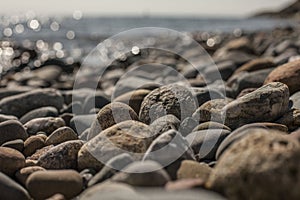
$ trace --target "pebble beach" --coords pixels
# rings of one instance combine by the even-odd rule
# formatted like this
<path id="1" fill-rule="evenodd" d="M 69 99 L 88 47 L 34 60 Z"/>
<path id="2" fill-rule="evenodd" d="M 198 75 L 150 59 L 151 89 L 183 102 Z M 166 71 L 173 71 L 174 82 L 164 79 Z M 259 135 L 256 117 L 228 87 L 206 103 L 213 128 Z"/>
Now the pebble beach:
<path id="1" fill-rule="evenodd" d="M 82 40 L 65 50 L 62 42 L 14 38 L 7 29 L 0 42 L 1 68 L 0 93 L 0 200 L 28 200 L 103 199 L 107 200 L 122 199 L 188 199 L 278 200 L 287 199 L 292 200 L 300 198 L 300 33 L 299 26 L 286 26 L 265 30 L 245 31 L 239 27 L 230 32 L 194 31 L 183 33 L 167 30 L 168 35 L 156 38 L 145 34 L 142 41 L 132 34 L 115 37 L 97 36 Z M 76 40 L 75 32 L 67 31 L 68 44 Z M 79 48 L 85 40 L 90 44 Z M 34 22 L 29 27 L 39 29 Z"/>

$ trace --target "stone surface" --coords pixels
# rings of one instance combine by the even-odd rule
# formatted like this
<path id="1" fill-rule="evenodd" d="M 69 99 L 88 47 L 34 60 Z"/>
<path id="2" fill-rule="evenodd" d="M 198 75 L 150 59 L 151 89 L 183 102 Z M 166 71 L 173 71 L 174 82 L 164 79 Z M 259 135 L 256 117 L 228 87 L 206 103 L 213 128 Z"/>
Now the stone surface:
<path id="1" fill-rule="evenodd" d="M 97 115 L 97 119 L 95 120 L 91 126 L 89 137 L 89 139 L 90 139 L 98 135 L 101 131 L 106 129 L 114 125 L 123 121 L 130 120 L 138 120 L 138 116 L 137 115 L 132 108 L 127 105 L 123 103 L 118 102 L 114 102 L 107 105 L 101 109 Z"/>
<path id="2" fill-rule="evenodd" d="M 71 140 L 77 140 L 78 138 L 77 134 L 70 128 L 65 126 L 57 129 L 52 133 L 47 138 L 45 142 L 46 145 L 51 145 L 51 144 L 55 145 Z"/>
<path id="3" fill-rule="evenodd" d="M 40 131 L 44 132 L 48 135 L 49 135 L 54 131 L 59 128 L 65 126 L 65 123 L 63 119 L 58 117 L 57 118 L 51 117 L 47 117 L 43 118 L 38 118 L 31 120 L 25 124 L 24 125 L 25 128 L 28 134 L 33 135 Z"/>
<path id="4" fill-rule="evenodd" d="M 223 107 L 221 112 L 223 117 L 225 117 L 225 125 L 231 128 L 236 128 L 245 124 L 253 122 L 270 121 L 275 120 L 284 114 L 288 110 L 289 102 L 289 92 L 288 88 L 285 84 L 277 82 L 273 82 L 266 85 L 244 96 L 239 98 Z"/>
<path id="5" fill-rule="evenodd" d="M 298 142 L 282 134 L 269 130 L 265 133 L 257 132 L 246 136 L 231 146 L 221 157 L 211 175 L 207 184 L 207 187 L 223 193 L 231 199 L 270 199 L 274 200 L 281 199 L 298 199 L 300 194 L 298 188 L 300 183 L 299 174 L 300 167 L 299 166 L 300 150 Z"/>
<path id="6" fill-rule="evenodd" d="M 43 107 L 35 109 L 31 111 L 30 111 L 24 115 L 20 118 L 20 122 L 24 124 L 31 120 L 36 118 L 51 117 L 56 117 L 58 116 L 58 112 L 56 108 L 54 107 L 49 106 L 47 107 Z"/>
<path id="7" fill-rule="evenodd" d="M 26 113 L 34 109 L 47 106 L 52 106 L 58 109 L 59 111 L 62 107 L 64 102 L 63 103 L 63 98 L 60 92 L 54 89 L 39 89 L 37 90 L 31 91 L 24 93 L 8 97 L 1 99 L 0 104 L 0 109 L 2 114 L 14 115 L 18 117 L 22 116 Z"/>
<path id="8" fill-rule="evenodd" d="M 0 147 L 0 172 L 2 172 L 9 176 L 13 176 L 14 175 L 16 171 L 25 166 L 25 159 L 23 155 L 18 151 L 14 149 L 5 147 Z"/>
<path id="9" fill-rule="evenodd" d="M 296 60 L 296 61 L 291 62 L 280 66 L 274 69 L 268 76 L 265 81 L 265 84 L 267 84 L 271 82 L 280 82 L 285 83 L 288 87 L 291 94 L 292 94 L 299 90 L 300 88 L 299 77 L 300 79 L 300 60 Z"/>
<path id="10" fill-rule="evenodd" d="M 174 85 L 169 85 L 163 86 L 154 90 L 147 95 L 144 99 L 142 103 L 139 115 L 140 120 L 145 123 L 149 124 L 160 117 L 164 116 L 168 114 L 172 114 L 180 120 L 184 120 L 187 117 L 191 116 L 197 106 L 197 101 L 188 88 L 181 86 L 173 84 Z"/>
<path id="11" fill-rule="evenodd" d="M 163 186 L 170 180 L 170 178 L 166 171 L 157 163 L 153 161 L 146 161 L 142 162 L 135 162 L 129 165 L 125 168 L 123 172 L 119 172 L 119 173 L 112 177 L 112 181 L 125 183 L 134 186 L 152 187 Z"/>
<path id="12" fill-rule="evenodd" d="M 103 164 L 113 157 L 122 153 L 127 153 L 132 154 L 136 157 L 141 157 L 146 151 L 153 139 L 153 134 L 149 126 L 137 121 L 129 120 L 117 124 L 103 131 L 98 135 L 83 145 L 78 154 L 78 169 L 93 168 L 99 171 L 103 166 Z"/>
<path id="13" fill-rule="evenodd" d="M 4 174 L 0 172 L 0 187 L 1 195 L 0 199 L 7 200 L 30 200 L 31 198 L 26 190 L 12 179 Z"/>
<path id="14" fill-rule="evenodd" d="M 55 194 L 59 193 L 63 195 L 68 199 L 70 199 L 76 196 L 80 193 L 83 188 L 82 179 L 78 172 L 71 170 L 50 170 L 46 171 L 39 171 L 32 174 L 28 177 L 26 183 L 26 187 L 33 198 L 38 200 L 41 199 L 41 200 L 52 196 Z"/>
<path id="15" fill-rule="evenodd" d="M 264 69 L 268 68 L 272 68 L 276 66 L 275 65 L 272 58 L 258 58 L 250 61 L 238 68 L 234 73 L 236 74 L 242 71 L 247 71 L 249 72 Z"/>
<path id="16" fill-rule="evenodd" d="M 68 141 L 60 144 L 48 150 L 45 154 L 40 157 L 39 157 L 37 165 L 38 165 L 46 169 L 77 169 L 77 156 L 78 152 L 82 146 L 83 142 L 79 140 L 71 140 L 73 141 Z"/>
<path id="17" fill-rule="evenodd" d="M 15 120 L 9 120 L 1 123 L 0 124 L 0 145 L 1 145 L 6 142 L 17 139 L 27 140 L 28 135 L 25 130 L 21 123 Z"/>
<path id="18" fill-rule="evenodd" d="M 0 114 L 0 123 L 5 122 L 3 121 L 14 120 L 18 120 L 18 118 L 12 115 L 8 115 Z"/>

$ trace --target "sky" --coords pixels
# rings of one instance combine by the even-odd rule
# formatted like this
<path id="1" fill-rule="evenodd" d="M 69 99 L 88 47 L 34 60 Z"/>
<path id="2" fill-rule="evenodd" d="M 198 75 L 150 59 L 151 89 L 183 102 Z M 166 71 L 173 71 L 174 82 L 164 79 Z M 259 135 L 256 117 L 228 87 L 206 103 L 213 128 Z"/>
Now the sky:
<path id="1" fill-rule="evenodd" d="M 82 11 L 83 15 L 95 16 L 110 15 L 119 15 L 148 16 L 162 15 L 171 16 L 246 16 L 265 9 L 272 10 L 280 9 L 281 7 L 295 1 L 293 0 L 48 0 L 44 1 L 38 0 L 6 0 L 1 3 L 0 15 L 15 14 L 20 12 L 23 13 L 30 10 L 35 12 L 35 13 L 47 15 L 71 15 L 74 11 L 78 10 Z"/>

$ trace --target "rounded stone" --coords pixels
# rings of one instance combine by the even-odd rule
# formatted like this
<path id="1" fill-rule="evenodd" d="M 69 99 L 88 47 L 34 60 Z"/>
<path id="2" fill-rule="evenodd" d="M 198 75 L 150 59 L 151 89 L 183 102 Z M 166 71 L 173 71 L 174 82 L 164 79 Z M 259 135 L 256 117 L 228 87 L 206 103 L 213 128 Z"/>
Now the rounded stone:
<path id="1" fill-rule="evenodd" d="M 25 186 L 27 178 L 33 173 L 39 171 L 45 171 L 45 169 L 39 166 L 28 166 L 30 167 L 25 167 L 21 169 L 16 172 L 15 176 L 18 182 Z"/>
<path id="2" fill-rule="evenodd" d="M 198 105 L 197 100 L 193 95 L 191 91 L 186 87 L 177 85 L 175 84 L 163 86 L 154 90 L 147 95 L 144 99 L 142 103 L 139 115 L 140 120 L 145 123 L 149 124 L 160 117 L 164 116 L 168 114 L 172 114 L 176 117 L 181 121 L 188 117 L 192 116 L 192 114 L 196 109 Z"/>
<path id="3" fill-rule="evenodd" d="M 92 124 L 89 136 L 89 140 L 90 139 L 94 137 L 100 133 L 101 131 L 106 129 L 118 123 L 128 120 L 138 120 L 138 116 L 137 115 L 132 108 L 127 105 L 123 103 L 118 102 L 114 102 L 105 106 L 101 109 L 97 115 L 97 119 Z"/>
<path id="4" fill-rule="evenodd" d="M 18 117 L 22 116 L 28 112 L 33 110 L 37 108 L 48 106 L 52 106 L 58 109 L 59 111 L 62 107 L 64 102 L 61 94 L 58 90 L 52 89 L 38 89 L 36 90 L 35 90 L 7 97 L 1 99 L 0 104 L 1 113 L 4 114 L 10 115 L 14 115 Z"/>
<path id="5" fill-rule="evenodd" d="M 5 147 L 0 147 L 0 172 L 2 172 L 9 176 L 13 176 L 17 170 L 18 170 L 25 166 L 25 159 L 23 155 L 18 151 L 14 149 Z"/>
<path id="6" fill-rule="evenodd" d="M 300 109 L 292 109 L 290 110 L 284 114 L 281 118 L 276 121 L 277 123 L 282 124 L 288 127 L 289 130 L 292 131 L 300 127 Z"/>
<path id="7" fill-rule="evenodd" d="M 186 138 L 194 152 L 198 161 L 203 160 L 207 160 L 212 161 L 216 159 L 216 153 L 219 146 L 222 142 L 230 133 L 230 131 L 222 129 L 207 129 L 209 130 L 204 130 L 190 133 Z"/>
<path id="8" fill-rule="evenodd" d="M 300 79 L 300 60 L 295 60 L 297 61 L 290 62 L 286 64 L 280 66 L 274 69 L 268 76 L 265 81 L 265 84 L 267 84 L 271 82 L 281 82 L 287 85 L 291 94 L 292 94 L 299 90 L 300 86 L 299 77 Z"/>
<path id="9" fill-rule="evenodd" d="M 24 146 L 23 153 L 26 157 L 29 156 L 30 156 L 36 152 L 36 150 L 43 148 L 45 146 L 45 142 L 44 138 L 41 137 L 43 136 L 37 135 L 33 135 L 35 136 L 31 136 L 24 142 Z"/>
<path id="10" fill-rule="evenodd" d="M 40 157 L 39 157 L 37 165 L 42 167 L 46 169 L 77 169 L 77 156 L 78 152 L 82 146 L 83 142 L 79 140 L 71 140 L 73 141 L 68 141 L 60 144 L 50 149 L 44 154 Z"/>
<path id="11" fill-rule="evenodd" d="M 140 122 L 129 120 L 117 124 L 103 131 L 95 137 L 83 145 L 78 154 L 78 168 L 81 170 L 87 168 L 93 168 L 99 170 L 103 167 L 104 163 L 115 156 L 123 153 L 127 153 L 132 154 L 136 157 L 140 157 L 146 151 L 153 139 L 153 134 L 149 126 Z"/>
<path id="12" fill-rule="evenodd" d="M 20 152 L 22 152 L 24 148 L 24 141 L 20 139 L 16 139 L 16 140 L 9 141 L 1 145 L 2 147 L 6 147 L 14 149 Z"/>
<path id="13" fill-rule="evenodd" d="M 266 131 L 267 133 L 258 132 L 251 134 L 249 134 L 231 146 L 222 156 L 219 160 L 207 183 L 207 187 L 224 194 L 230 199 L 264 199 L 268 200 L 291 199 L 299 199 L 300 191 L 296 188 L 300 188 L 300 166 L 300 150 L 298 142 L 286 136 L 275 131 L 261 129 L 262 131 Z"/>
<path id="14" fill-rule="evenodd" d="M 63 119 L 58 117 L 46 117 L 44 118 L 38 118 L 31 120 L 24 125 L 28 134 L 33 135 L 40 131 L 44 132 L 48 135 L 50 134 L 57 129 L 66 125 Z"/>
<path id="15" fill-rule="evenodd" d="M 145 96 L 146 96 L 152 91 L 143 89 L 139 89 L 134 91 L 128 92 L 126 93 L 121 95 L 114 99 L 114 102 L 120 102 L 124 103 L 128 105 L 137 113 L 139 113 L 142 102 Z"/>
<path id="16" fill-rule="evenodd" d="M 15 120 L 8 120 L 1 123 L 0 124 L 0 145 L 1 145 L 6 142 L 13 140 L 18 139 L 26 140 L 28 137 L 28 135 L 25 130 L 22 124 L 19 122 Z"/>
<path id="17" fill-rule="evenodd" d="M 193 129 L 192 132 L 201 131 L 201 130 L 214 129 L 222 129 L 226 130 L 231 131 L 231 129 L 225 125 L 217 122 L 209 121 L 210 122 L 205 122 L 200 124 Z"/>
<path id="18" fill-rule="evenodd" d="M 275 63 L 273 62 L 272 58 L 258 58 L 250 61 L 238 68 L 234 73 L 236 74 L 242 71 L 247 71 L 249 72 L 264 69 L 268 68 L 272 68 L 275 67 Z"/>
<path id="19" fill-rule="evenodd" d="M 177 172 L 177 178 L 180 179 L 191 179 L 198 178 L 206 182 L 212 170 L 208 165 L 203 163 L 199 163 L 195 161 L 187 160 L 186 160 L 182 162 L 180 167 Z"/>
<path id="20" fill-rule="evenodd" d="M 167 131 L 171 129 L 175 130 L 179 130 L 178 129 L 180 125 L 180 120 L 173 115 L 169 114 L 170 115 L 163 116 L 157 119 L 152 123 L 151 122 L 150 127 L 155 135 L 156 136 L 158 136 Z"/>
<path id="21" fill-rule="evenodd" d="M 30 200 L 31 198 L 28 193 L 22 186 L 17 183 L 12 179 L 4 174 L 0 172 L 0 187 L 1 195 L 0 199 L 7 200 Z"/>
<path id="22" fill-rule="evenodd" d="M 129 165 L 125 168 L 123 172 L 119 172 L 119 173 L 112 177 L 112 181 L 125 183 L 134 186 L 153 187 L 164 186 L 170 179 L 170 178 L 166 171 L 157 163 L 153 161 L 146 161 L 142 162 L 135 162 Z"/>
<path id="23" fill-rule="evenodd" d="M 51 117 L 56 117 L 58 116 L 58 112 L 56 108 L 54 107 L 48 106 L 50 107 L 43 107 L 35 109 L 31 111 L 30 111 L 21 117 L 20 120 L 21 123 L 24 124 L 31 120 L 36 118 Z"/>
<path id="24" fill-rule="evenodd" d="M 79 173 L 73 170 L 48 170 L 46 171 L 38 171 L 31 174 L 28 178 L 26 182 L 26 187 L 33 198 L 39 200 L 45 199 L 59 193 L 63 195 L 68 199 L 71 199 L 77 196 L 81 192 L 83 188 L 82 179 Z"/>
<path id="25" fill-rule="evenodd" d="M 50 144 L 56 145 L 62 143 L 66 141 L 73 140 L 77 140 L 78 138 L 77 134 L 70 128 L 65 126 L 63 127 L 61 127 L 55 130 L 52 134 L 47 137 L 46 142 L 45 140 L 46 145 L 52 145 Z"/>

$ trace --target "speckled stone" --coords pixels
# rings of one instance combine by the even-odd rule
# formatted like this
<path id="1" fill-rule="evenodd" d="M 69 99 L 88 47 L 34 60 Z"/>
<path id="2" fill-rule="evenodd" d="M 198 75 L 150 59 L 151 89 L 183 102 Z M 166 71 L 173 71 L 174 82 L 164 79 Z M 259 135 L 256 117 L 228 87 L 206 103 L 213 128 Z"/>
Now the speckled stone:
<path id="1" fill-rule="evenodd" d="M 17 170 L 18 170 L 25 166 L 25 159 L 23 155 L 18 151 L 14 149 L 5 147 L 0 147 L 0 172 L 2 172 L 9 176 L 13 176 Z"/>

